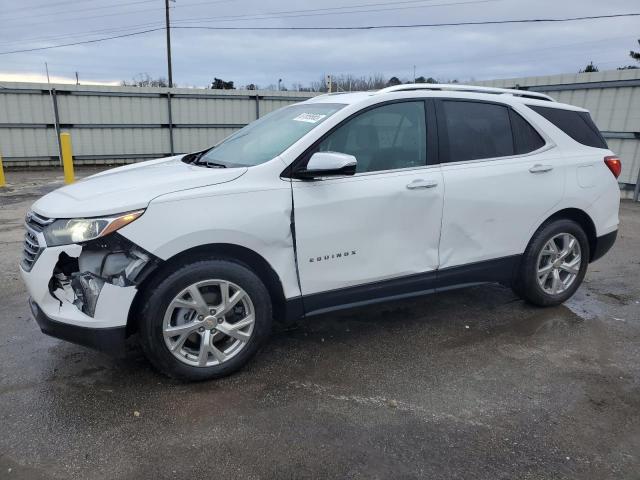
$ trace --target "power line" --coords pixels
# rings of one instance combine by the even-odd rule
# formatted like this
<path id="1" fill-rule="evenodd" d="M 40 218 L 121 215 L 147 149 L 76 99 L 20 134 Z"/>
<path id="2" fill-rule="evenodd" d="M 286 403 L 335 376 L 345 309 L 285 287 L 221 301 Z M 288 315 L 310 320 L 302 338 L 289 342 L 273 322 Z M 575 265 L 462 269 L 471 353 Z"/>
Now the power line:
<path id="1" fill-rule="evenodd" d="M 481 61 L 483 62 L 490 59 L 500 58 L 514 56 L 521 56 L 534 53 L 543 52 L 551 50 L 563 49 L 582 46 L 589 44 L 600 43 L 606 41 L 626 39 L 633 40 L 638 37 L 635 35 L 630 35 L 611 37 L 601 38 L 594 40 L 564 44 L 555 44 L 540 48 L 515 50 L 511 51 L 477 57 L 460 58 L 451 61 L 437 62 L 429 62 L 429 67 L 433 67 L 457 64 L 465 64 L 465 62 Z M 595 49 L 593 48 L 588 49 L 590 54 L 595 52 L 610 51 L 615 47 L 609 46 L 603 46 Z M 526 60 L 529 63 L 534 57 L 528 56 Z M 612 63 L 619 63 L 617 60 Z M 557 60 L 557 55 L 553 57 Z M 549 58 L 547 54 L 546 58 Z"/>
<path id="2" fill-rule="evenodd" d="M 380 9 L 360 10 L 333 12 L 326 12 L 332 10 L 341 10 L 383 5 L 390 5 L 387 3 L 367 3 L 349 6 L 335 7 L 329 7 L 314 9 L 290 10 L 271 12 L 267 12 L 260 14 L 230 15 L 211 17 L 195 17 L 175 20 L 171 22 L 172 25 L 178 23 L 188 23 L 213 20 L 224 22 L 236 20 L 259 20 L 275 18 L 292 18 L 310 16 L 322 16 L 340 14 L 366 13 L 370 12 L 402 10 L 416 8 L 429 8 L 443 6 L 451 6 L 478 3 L 484 3 L 502 0 L 467 0 L 461 2 L 432 4 L 430 5 L 416 5 L 385 8 Z M 108 16 L 116 16 L 122 13 L 114 13 L 80 17 L 75 17 L 67 20 L 77 21 Z M 402 0 L 392 5 L 423 3 L 437 1 L 435 0 Z M 157 10 L 154 8 L 149 8 L 145 9 L 137 10 L 128 13 L 133 13 Z M 206 2 L 208 5 L 228 2 L 232 0 L 219 0 L 215 2 Z M 46 40 L 57 38 L 67 38 L 67 34 L 54 37 L 43 38 Z M 43 22 L 31 23 L 28 25 L 48 24 L 48 20 Z M 199 4 L 181 4 L 181 7 L 191 7 Z M 26 40 L 21 40 L 8 43 L 22 43 Z M 144 27 L 151 26 L 151 24 L 144 24 L 139 27 Z M 174 9 L 178 7 L 171 6 L 170 8 Z M 304 14 L 311 11 L 313 13 Z M 71 34 L 69 37 L 77 35 Z M 300 13 L 302 15 L 294 15 Z M 18 28 L 14 25 L 11 26 Z"/>
<path id="3" fill-rule="evenodd" d="M 537 23 L 554 23 L 616 18 L 640 16 L 640 13 L 622 13 L 620 14 L 559 18 L 520 19 L 466 22 L 456 22 L 398 25 L 391 24 L 387 25 L 328 27 L 319 26 L 305 27 L 237 27 L 233 26 L 227 27 L 189 26 L 174 26 L 175 29 L 231 30 L 307 30 L 365 30 L 388 29 L 429 28 L 480 25 L 491 25 Z M 120 38 L 135 36 L 162 30 L 166 28 L 155 28 L 141 31 L 101 38 L 51 46 L 0 52 L 0 55 L 46 50 L 71 46 L 94 43 Z"/>
<path id="4" fill-rule="evenodd" d="M 399 10 L 413 8 L 427 8 L 439 6 L 453 6 L 460 3 L 444 3 L 428 5 L 415 5 L 398 7 L 397 5 L 415 4 L 432 2 L 437 0 L 404 0 L 392 3 L 384 2 L 367 3 L 348 6 L 316 8 L 312 9 L 292 10 L 279 11 L 237 15 L 228 15 L 212 17 L 195 17 L 175 20 L 171 23 L 198 21 L 216 20 L 225 21 L 239 19 L 247 19 L 252 20 L 256 19 L 279 18 L 287 18 L 301 16 L 317 16 L 310 14 L 316 12 L 329 12 L 327 13 L 317 13 L 318 16 L 323 15 L 345 14 L 352 13 L 363 13 L 387 10 Z M 354 10 L 374 6 L 387 6 L 388 8 L 377 10 Z M 333 12 L 341 10 L 352 10 L 354 11 L 344 12 Z M 305 14 L 309 13 L 309 15 L 292 15 L 290 14 Z M 501 1 L 499 0 L 479 0 L 482 1 Z M 286 15 L 286 17 L 280 17 L 280 15 Z"/>
<path id="5" fill-rule="evenodd" d="M 289 27 L 285 26 L 277 27 L 261 27 L 257 26 L 247 27 L 240 27 L 232 26 L 228 27 L 188 26 L 174 26 L 175 29 L 194 29 L 217 30 L 364 30 L 387 29 L 428 28 L 460 26 L 489 25 L 534 23 L 554 23 L 589 20 L 640 16 L 640 13 L 626 13 L 620 14 L 589 16 L 560 18 L 521 19 L 486 21 L 451 22 L 441 23 L 419 24 L 409 24 L 407 25 L 399 24 L 364 26 L 346 26 L 342 27 L 338 26 L 324 27 L 320 26 L 302 27 Z"/>
<path id="6" fill-rule="evenodd" d="M 266 12 L 261 14 L 239 15 L 230 15 L 213 17 L 216 21 L 230 21 L 226 19 L 236 19 L 259 20 L 271 18 L 291 18 L 299 16 L 315 16 L 313 15 L 288 15 L 285 17 L 271 17 L 273 15 L 303 13 L 308 12 L 325 12 L 329 10 L 340 10 L 383 5 L 388 5 L 388 3 L 365 3 L 356 5 L 337 7 L 329 7 L 313 9 L 293 10 L 270 12 Z M 130 28 L 146 28 L 159 26 L 158 22 L 134 25 L 131 25 L 127 27 L 98 30 L 94 30 L 86 32 L 79 32 L 17 40 L 1 43 L 0 46 L 7 46 L 15 44 L 23 44 L 26 42 L 49 41 L 60 39 L 65 39 L 80 38 L 96 33 L 110 34 L 113 33 L 125 32 Z M 488 1 L 500 1 L 498 0 L 468 0 L 463 2 L 429 5 L 418 5 L 406 7 L 395 7 L 376 10 L 359 10 L 351 12 L 321 13 L 318 15 L 348 14 L 351 13 L 381 11 L 398 9 L 399 10 L 410 8 L 424 8 L 474 3 L 480 3 Z M 171 22 L 172 25 L 180 22 L 189 23 L 212 20 L 212 17 L 196 17 L 192 18 L 181 19 Z M 205 3 L 209 5 L 223 3 L 231 1 L 232 0 L 220 0 L 213 2 L 202 2 L 191 4 L 180 3 L 180 7 L 191 7 Z M 437 1 L 435 0 L 402 0 L 394 3 L 392 5 L 413 4 Z M 97 18 L 95 16 L 85 18 Z"/>
<path id="7" fill-rule="evenodd" d="M 50 8 L 56 6 L 78 3 L 86 3 L 86 0 L 68 0 L 70 1 L 52 2 L 48 2 L 43 4 L 35 5 L 31 5 L 14 9 L 4 10 L 4 13 L 11 13 L 19 11 L 30 10 L 44 8 Z"/>
<path id="8" fill-rule="evenodd" d="M 128 37 L 135 36 L 157 31 L 163 31 L 166 29 L 164 27 L 160 27 L 131 33 L 95 39 L 57 45 L 45 47 L 40 47 L 28 49 L 16 50 L 12 51 L 0 52 L 0 55 L 6 55 L 16 53 L 21 53 L 37 51 L 46 50 L 71 46 L 94 43 L 115 39 Z"/>
<path id="9" fill-rule="evenodd" d="M 482 61 L 489 59 L 513 56 L 520 56 L 526 54 L 583 46 L 617 40 L 627 40 L 634 41 L 638 35 L 628 34 L 621 36 L 600 37 L 596 39 L 579 42 L 550 44 L 544 47 L 521 49 L 487 55 L 481 57 L 473 56 L 466 58 L 462 58 L 455 60 L 434 63 L 429 61 L 429 66 L 437 66 L 470 62 L 475 60 Z M 105 67 L 104 62 L 89 64 L 82 62 L 82 64 L 74 63 L 49 62 L 49 66 L 54 68 L 65 67 L 63 70 L 71 72 L 78 69 L 93 74 L 102 74 L 109 73 L 113 71 L 132 72 L 132 67 L 108 67 L 108 70 L 96 70 L 95 68 Z M 3 60 L 3 64 L 12 65 L 22 65 L 30 67 L 41 67 L 41 61 L 37 60 L 27 61 Z M 602 47 L 595 50 L 590 47 L 589 52 L 601 51 L 608 50 L 614 47 Z M 613 63 L 618 62 L 614 60 Z"/>
<path id="10" fill-rule="evenodd" d="M 64 20 L 68 22 L 74 22 L 83 21 L 96 18 L 100 18 L 116 16 L 122 16 L 123 12 L 116 12 L 114 13 L 105 13 L 98 15 L 65 18 Z M 7 30 L 11 29 L 16 30 L 23 30 L 26 28 L 30 28 L 39 25 L 51 25 L 51 20 L 45 20 L 32 23 L 28 23 L 18 24 L 12 23 L 10 27 L 2 30 Z M 127 15 L 144 12 L 161 12 L 161 9 L 154 7 L 146 8 L 136 10 L 126 11 Z"/>
<path id="11" fill-rule="evenodd" d="M 107 9 L 115 8 L 119 8 L 146 3 L 152 3 L 156 0 L 138 0 L 138 1 L 118 3 L 87 8 L 75 9 L 74 8 L 73 13 L 75 13 Z M 54 12 L 34 14 L 30 14 L 26 16 L 22 16 L 10 18 L 5 18 L 2 20 L 7 21 L 19 20 L 21 19 L 28 18 L 43 17 L 61 15 L 67 15 L 69 12 L 62 12 Z"/>
<path id="12" fill-rule="evenodd" d="M 151 3 L 158 0 L 142 0 L 140 1 L 128 2 L 103 6 L 89 8 L 85 9 L 75 10 L 73 13 L 84 11 L 84 12 L 107 8 L 120 8 L 145 3 Z M 11 18 L 12 23 L 9 28 L 23 28 L 26 26 L 30 26 L 46 24 L 50 23 L 50 20 L 33 22 L 15 23 L 14 20 L 29 19 L 34 17 L 33 15 L 24 16 Z M 114 13 L 104 13 L 99 15 L 83 16 L 67 18 L 64 18 L 65 21 L 77 21 L 96 18 L 101 18 L 105 16 L 119 16 L 123 15 L 123 12 L 118 12 Z M 153 11 L 159 11 L 158 7 L 151 7 L 142 9 L 127 11 L 127 15 L 144 12 Z M 66 15 L 68 12 L 52 12 L 48 13 L 44 13 L 36 16 L 41 16 L 54 17 L 57 15 Z M 212 5 L 222 3 L 227 3 L 235 0 L 217 0 L 215 1 L 205 2 L 209 5 Z M 192 6 L 191 4 L 187 4 L 182 7 L 188 7 Z M 177 7 L 171 6 L 172 9 Z"/>
<path id="13" fill-rule="evenodd" d="M 64 40 L 94 36 L 98 34 L 110 34 L 133 31 L 137 31 L 142 28 L 154 27 L 164 25 L 164 22 L 152 22 L 154 23 L 137 24 L 105 29 L 83 31 L 53 35 L 48 35 L 37 37 L 33 37 L 7 42 L 0 43 L 0 46 L 5 47 L 17 44 L 21 44 L 39 42 L 43 41 Z"/>
<path id="14" fill-rule="evenodd" d="M 33 37 L 5 42 L 0 43 L 0 46 L 6 46 L 14 44 L 23 44 L 26 42 L 32 42 L 47 41 L 59 39 L 65 39 L 80 38 L 100 33 L 105 34 L 124 32 L 131 29 L 136 29 L 152 27 L 163 25 L 165 22 L 153 22 L 102 29 L 43 36 Z M 156 0 L 144 0 L 142 1 L 130 2 L 114 4 L 82 10 L 84 11 L 107 8 L 126 6 L 142 3 L 148 3 L 158 1 Z M 217 1 L 201 2 L 190 4 L 181 3 L 181 7 L 189 7 L 205 3 L 208 5 L 224 3 L 230 2 L 235 0 L 215 0 Z M 122 15 L 122 12 L 114 14 L 75 17 L 67 20 L 77 21 L 94 18 L 101 18 L 105 16 Z M 74 1 L 53 3 L 47 5 L 57 5 L 81 2 L 86 2 L 86 0 L 72 0 Z M 155 7 L 151 9 L 137 10 L 134 12 L 125 12 L 128 14 L 142 11 L 157 10 Z M 49 15 L 66 14 L 66 12 L 57 12 L 43 15 Z M 39 22 L 36 24 L 45 24 L 50 22 Z M 11 27 L 18 28 L 14 23 Z M 22 18 L 32 18 L 32 16 Z M 177 8 L 173 6 L 169 8 Z"/>
<path id="15" fill-rule="evenodd" d="M 249 15 L 245 16 L 213 17 L 216 20 L 211 20 L 212 23 L 223 22 L 245 21 L 250 20 L 260 20 L 290 18 L 313 17 L 319 16 L 342 15 L 378 12 L 430 8 L 449 6 L 466 5 L 493 2 L 502 0 L 465 0 L 451 3 L 442 3 L 426 5 L 414 5 L 399 7 L 382 8 L 372 9 L 364 9 L 348 11 L 334 12 L 323 12 L 295 14 L 277 15 L 266 14 L 262 15 L 255 14 L 253 17 Z M 205 19 L 195 20 L 197 19 L 187 20 L 182 19 L 175 22 L 192 23 L 198 21 L 210 21 Z"/>

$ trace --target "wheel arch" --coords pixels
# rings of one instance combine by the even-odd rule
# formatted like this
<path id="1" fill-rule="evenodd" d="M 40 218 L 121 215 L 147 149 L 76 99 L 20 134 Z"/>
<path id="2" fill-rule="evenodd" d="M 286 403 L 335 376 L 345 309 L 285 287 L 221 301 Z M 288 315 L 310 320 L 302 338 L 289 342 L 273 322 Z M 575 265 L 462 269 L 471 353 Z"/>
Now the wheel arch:
<path id="1" fill-rule="evenodd" d="M 565 208 L 554 213 L 543 221 L 536 229 L 535 231 L 537 231 L 544 225 L 554 220 L 561 219 L 567 219 L 572 220 L 579 224 L 584 230 L 589 242 L 589 250 L 590 256 L 589 261 L 592 262 L 595 251 L 596 251 L 597 239 L 597 235 L 594 221 L 585 211 L 578 208 Z"/>
<path id="2" fill-rule="evenodd" d="M 274 319 L 288 319 L 299 313 L 290 311 L 290 306 L 286 300 L 281 280 L 276 272 L 265 258 L 256 252 L 246 247 L 227 243 L 215 243 L 196 246 L 176 254 L 164 261 L 138 285 L 138 290 L 130 307 L 127 322 L 127 336 L 136 333 L 138 329 L 137 315 L 140 310 L 146 291 L 160 283 L 175 266 L 206 259 L 223 259 L 238 262 L 253 271 L 264 283 L 271 297 L 274 315 Z"/>

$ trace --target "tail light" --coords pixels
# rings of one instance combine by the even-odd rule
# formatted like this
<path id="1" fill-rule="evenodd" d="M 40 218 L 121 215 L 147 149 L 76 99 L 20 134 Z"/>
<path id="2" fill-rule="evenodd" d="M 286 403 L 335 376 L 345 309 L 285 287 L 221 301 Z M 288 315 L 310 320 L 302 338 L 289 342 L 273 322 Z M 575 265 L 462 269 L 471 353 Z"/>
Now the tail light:
<path id="1" fill-rule="evenodd" d="M 621 173 L 622 168 L 620 159 L 616 156 L 604 156 L 604 162 L 613 174 L 615 178 L 618 178 Z"/>

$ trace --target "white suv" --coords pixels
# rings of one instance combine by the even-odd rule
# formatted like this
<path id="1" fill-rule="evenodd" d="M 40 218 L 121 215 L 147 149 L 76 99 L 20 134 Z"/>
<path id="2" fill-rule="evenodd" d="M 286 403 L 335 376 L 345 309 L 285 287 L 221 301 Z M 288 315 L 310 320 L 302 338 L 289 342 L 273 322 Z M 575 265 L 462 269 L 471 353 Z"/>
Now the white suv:
<path id="1" fill-rule="evenodd" d="M 127 336 L 138 333 L 145 354 L 159 370 L 173 377 L 196 380 L 225 376 L 241 367 L 267 339 L 273 319 L 293 319 L 344 308 L 489 282 L 507 284 L 527 301 L 540 306 L 556 305 L 571 297 L 582 281 L 589 263 L 603 255 L 614 243 L 618 226 L 620 161 L 610 151 L 587 111 L 534 92 L 453 85 L 403 85 L 378 91 L 324 95 L 280 109 L 246 126 L 209 150 L 109 170 L 52 192 L 37 201 L 27 216 L 22 275 L 31 296 L 32 312 L 44 333 L 106 351 L 119 351 Z"/>

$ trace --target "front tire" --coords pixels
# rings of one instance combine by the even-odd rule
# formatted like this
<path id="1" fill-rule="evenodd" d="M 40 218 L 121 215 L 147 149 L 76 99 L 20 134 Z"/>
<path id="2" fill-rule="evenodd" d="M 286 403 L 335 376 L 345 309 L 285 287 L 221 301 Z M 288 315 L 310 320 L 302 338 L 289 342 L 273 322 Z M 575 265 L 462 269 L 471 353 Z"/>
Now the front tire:
<path id="1" fill-rule="evenodd" d="M 586 273 L 590 253 L 588 238 L 581 226 L 574 221 L 566 219 L 559 219 L 543 224 L 533 236 L 522 258 L 518 274 L 515 280 L 514 291 L 530 303 L 540 306 L 552 306 L 560 304 L 570 298 L 581 284 Z"/>
<path id="2" fill-rule="evenodd" d="M 272 321 L 272 305 L 268 291 L 258 276 L 244 265 L 230 260 L 217 259 L 199 261 L 176 268 L 145 295 L 140 321 L 140 340 L 144 353 L 157 370 L 173 378 L 191 381 L 206 380 L 226 376 L 236 371 L 246 364 L 266 341 L 271 331 Z"/>

